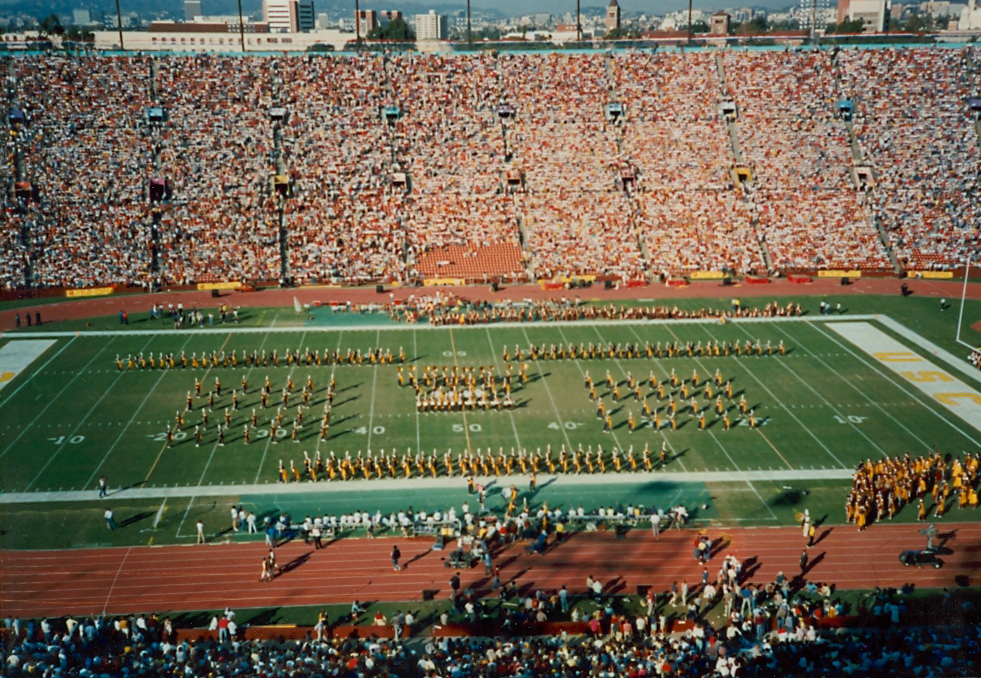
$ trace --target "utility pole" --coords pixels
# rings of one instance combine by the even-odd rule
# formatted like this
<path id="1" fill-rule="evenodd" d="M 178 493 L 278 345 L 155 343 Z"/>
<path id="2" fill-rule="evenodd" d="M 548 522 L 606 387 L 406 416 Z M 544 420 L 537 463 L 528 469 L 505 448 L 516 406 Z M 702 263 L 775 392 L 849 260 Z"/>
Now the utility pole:
<path id="1" fill-rule="evenodd" d="M 692 4 L 693 0 L 689 0 L 688 19 L 688 36 L 687 43 L 689 47 L 692 42 L 693 37 L 692 14 Z"/>
<path id="2" fill-rule="evenodd" d="M 467 33 L 468 49 L 471 50 L 473 49 L 473 45 L 471 29 L 471 11 L 470 0 L 467 0 Z"/>
<path id="3" fill-rule="evenodd" d="M 577 0 L 576 22 L 577 38 L 577 42 L 582 42 L 582 35 L 580 15 L 580 4 L 581 0 Z"/>
<path id="4" fill-rule="evenodd" d="M 117 27 L 119 36 L 120 44 L 120 50 L 125 51 L 122 27 L 121 23 L 121 19 L 120 0 L 116 0 L 117 16 Z"/>
<path id="5" fill-rule="evenodd" d="M 812 44 L 816 50 L 817 47 L 816 17 L 817 15 L 817 0 L 813 0 L 812 14 L 811 27 L 811 38 Z"/>
<path id="6" fill-rule="evenodd" d="M 241 0 L 238 0 L 238 8 L 239 22 L 241 45 L 242 51 L 245 52 L 246 50 L 244 35 L 244 25 Z"/>

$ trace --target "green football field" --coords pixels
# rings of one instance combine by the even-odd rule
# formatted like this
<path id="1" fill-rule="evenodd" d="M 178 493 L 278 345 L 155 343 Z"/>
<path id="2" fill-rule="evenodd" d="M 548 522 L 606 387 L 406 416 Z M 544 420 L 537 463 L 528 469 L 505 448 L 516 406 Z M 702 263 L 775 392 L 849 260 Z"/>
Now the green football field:
<path id="1" fill-rule="evenodd" d="M 351 510 L 443 509 L 465 497 L 465 481 L 407 479 L 370 481 L 278 483 L 278 464 L 303 466 L 303 456 L 422 452 L 445 452 L 517 450 L 604 449 L 607 474 L 553 478 L 544 469 L 531 502 L 592 507 L 620 502 L 664 506 L 685 501 L 701 520 L 717 524 L 785 524 L 805 504 L 839 522 L 852 468 L 863 459 L 939 450 L 956 455 L 981 448 L 970 393 L 981 391 L 977 376 L 956 369 L 933 349 L 949 350 L 964 367 L 964 348 L 952 342 L 954 313 L 938 314 L 935 301 L 848 297 L 848 314 L 767 321 L 617 322 L 433 328 L 392 323 L 383 315 L 340 314 L 323 308 L 297 315 L 290 309 L 256 309 L 243 314 L 242 323 L 180 330 L 135 314 L 124 328 L 113 318 L 45 325 L 38 331 L 5 333 L 0 348 L 26 340 L 53 342 L 1 390 L 0 510 L 4 548 L 181 542 L 193 539 L 191 524 L 206 514 L 216 534 L 224 529 L 230 504 L 240 503 L 259 512 L 289 510 L 294 516 Z M 505 372 L 504 347 L 513 356 L 516 345 L 524 352 L 522 363 L 512 362 L 514 409 L 418 413 L 413 389 L 398 386 L 398 364 L 280 365 L 118 370 L 116 357 L 219 353 L 306 351 L 405 351 L 403 368 L 493 368 L 498 377 Z M 787 355 L 647 357 L 530 360 L 528 346 L 697 344 L 747 342 L 787 346 Z M 934 394 L 892 369 L 883 351 L 848 338 L 834 327 L 840 324 L 902 344 L 914 357 L 958 382 L 954 398 Z M 682 381 L 698 371 L 700 384 L 688 387 L 707 423 L 701 430 L 678 386 L 665 389 L 678 404 L 677 431 L 667 425 L 667 403 L 647 383 L 666 381 L 673 369 Z M 668 451 L 666 464 L 649 473 L 614 473 L 610 450 L 649 449 L 655 461 L 663 444 Z M 733 398 L 721 397 L 733 427 L 728 431 L 715 411 L 717 392 L 707 399 L 704 382 L 718 371 L 733 386 Z M 607 433 L 584 384 L 587 371 L 611 416 L 613 430 Z M 289 435 L 308 376 L 314 384 L 297 443 Z M 217 378 L 222 386 L 199 446 L 193 435 Z M 330 379 L 337 381 L 327 441 L 320 441 L 320 421 Z M 288 378 L 295 382 L 277 438 L 268 434 Z M 233 388 L 240 394 L 223 447 L 218 444 L 215 423 L 224 421 Z M 99 517 L 109 501 L 126 527 L 110 537 Z M 168 448 L 165 432 L 180 411 L 185 422 Z M 256 407 L 259 423 L 246 445 L 242 428 Z M 98 478 L 105 475 L 115 494 L 97 502 Z M 663 422 L 658 431 L 641 415 L 644 400 Z M 736 404 L 744 397 L 759 423 L 753 429 Z M 527 484 L 527 479 L 483 478 L 498 487 Z M 262 408 L 259 389 L 267 378 L 271 385 L 270 407 Z M 606 382 L 608 372 L 625 397 L 615 403 Z M 981 304 L 971 302 L 964 317 L 973 323 L 981 314 Z M 642 384 L 641 401 L 627 388 L 628 375 Z M 184 412 L 198 378 L 203 394 Z M 503 502 L 495 491 L 487 508 L 499 510 Z M 516 378 L 521 364 L 527 365 L 527 384 Z"/>

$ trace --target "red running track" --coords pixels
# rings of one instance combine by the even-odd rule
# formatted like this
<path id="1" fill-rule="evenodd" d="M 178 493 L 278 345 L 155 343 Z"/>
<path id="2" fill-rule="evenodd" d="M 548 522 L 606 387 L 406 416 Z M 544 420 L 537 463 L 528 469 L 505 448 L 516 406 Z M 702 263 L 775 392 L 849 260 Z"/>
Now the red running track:
<path id="1" fill-rule="evenodd" d="M 276 553 L 279 566 L 293 563 L 271 583 L 259 583 L 260 561 L 267 549 L 262 543 L 191 546 L 141 547 L 63 551 L 0 551 L 0 614 L 22 617 L 77 615 L 97 613 L 173 612 L 232 607 L 269 607 L 350 603 L 354 601 L 387 601 L 420 600 L 422 589 L 436 589 L 438 597 L 448 596 L 451 571 L 442 564 L 446 552 L 430 551 L 431 539 L 342 539 L 319 552 L 301 542 L 281 546 Z M 637 529 L 618 541 L 612 532 L 578 533 L 543 556 L 528 554 L 520 543 L 504 549 L 496 558 L 505 582 L 513 579 L 521 586 L 550 589 L 566 584 L 572 593 L 584 593 L 587 574 L 602 580 L 611 592 L 636 593 L 636 585 L 652 585 L 658 590 L 667 590 L 673 580 L 700 583 L 702 569 L 692 556 L 696 531 L 671 531 L 656 540 L 649 531 Z M 951 551 L 941 570 L 904 568 L 896 558 L 902 549 L 924 547 L 921 525 L 879 524 L 860 534 L 853 526 L 833 526 L 808 553 L 814 565 L 807 573 L 808 580 L 833 582 L 842 589 L 900 586 L 908 581 L 922 587 L 977 585 L 981 576 L 981 523 L 957 523 L 938 526 Z M 715 579 L 723 555 L 731 553 L 742 561 L 751 582 L 771 582 L 780 570 L 791 577 L 800 573 L 799 558 L 805 544 L 798 527 L 713 529 L 708 536 L 721 541 L 715 557 L 709 564 L 710 577 Z M 488 588 L 482 565 L 463 573 L 463 587 Z M 394 572 L 389 555 L 394 542 L 400 547 L 404 569 Z"/>

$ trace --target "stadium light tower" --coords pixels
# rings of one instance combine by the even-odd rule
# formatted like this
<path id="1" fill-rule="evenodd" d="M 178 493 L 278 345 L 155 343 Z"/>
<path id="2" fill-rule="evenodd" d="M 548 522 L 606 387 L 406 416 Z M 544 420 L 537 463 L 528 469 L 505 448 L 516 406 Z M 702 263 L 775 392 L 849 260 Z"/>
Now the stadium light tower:
<path id="1" fill-rule="evenodd" d="M 818 0 L 813 0 L 812 12 L 811 27 L 811 41 L 814 48 L 817 48 L 817 33 L 816 28 L 817 14 L 817 10 Z"/>
<path id="2" fill-rule="evenodd" d="M 117 16 L 117 26 L 120 42 L 120 50 L 125 51 L 121 19 L 120 0 L 116 0 Z"/>
<path id="3" fill-rule="evenodd" d="M 473 49 L 473 45 L 471 27 L 471 9 L 470 0 L 467 0 L 467 35 L 468 49 L 471 50 Z"/>
<path id="4" fill-rule="evenodd" d="M 580 15 L 580 4 L 581 0 L 577 0 L 576 21 L 577 42 L 581 42 L 582 40 L 581 20 Z"/>

